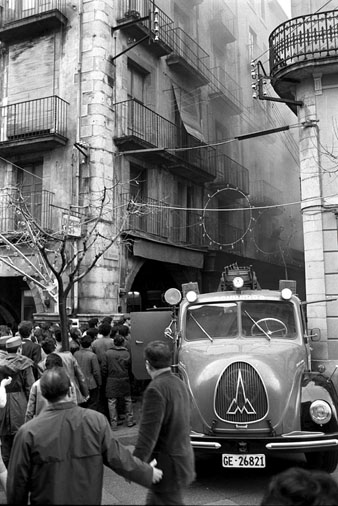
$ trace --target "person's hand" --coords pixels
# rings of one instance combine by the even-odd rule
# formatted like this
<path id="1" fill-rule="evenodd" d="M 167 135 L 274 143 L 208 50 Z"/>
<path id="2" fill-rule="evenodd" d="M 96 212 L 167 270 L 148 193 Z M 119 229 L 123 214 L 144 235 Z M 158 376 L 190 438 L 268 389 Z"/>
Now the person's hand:
<path id="1" fill-rule="evenodd" d="M 1 387 L 5 387 L 11 383 L 12 381 L 12 377 L 7 377 L 9 378 L 3 378 L 5 379 L 1 380 Z"/>
<path id="2" fill-rule="evenodd" d="M 150 463 L 150 464 L 153 468 L 153 474 L 152 483 L 157 483 L 162 479 L 163 475 L 163 471 L 157 468 L 156 467 L 157 462 L 156 459 L 153 459 Z"/>

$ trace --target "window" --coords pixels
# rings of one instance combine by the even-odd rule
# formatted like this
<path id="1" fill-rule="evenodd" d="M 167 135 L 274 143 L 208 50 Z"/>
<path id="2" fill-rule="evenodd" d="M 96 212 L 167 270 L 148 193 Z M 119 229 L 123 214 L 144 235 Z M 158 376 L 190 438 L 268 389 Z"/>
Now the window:
<path id="1" fill-rule="evenodd" d="M 127 85 L 128 93 L 128 97 L 135 99 L 142 103 L 146 102 L 145 101 L 145 81 L 147 72 L 132 62 L 130 60 L 128 63 L 128 81 Z"/>
<path id="2" fill-rule="evenodd" d="M 250 61 L 254 59 L 257 55 L 254 53 L 256 53 L 257 45 L 257 35 L 250 27 L 249 30 L 249 42 L 248 46 L 249 54 L 249 59 Z"/>
<path id="3" fill-rule="evenodd" d="M 192 17 L 190 16 L 181 8 L 175 2 L 174 9 L 174 17 L 176 25 L 186 32 L 187 33 L 189 33 L 191 28 L 191 21 Z"/>
<path id="4" fill-rule="evenodd" d="M 41 163 L 32 163 L 34 164 L 27 165 L 18 170 L 18 175 L 17 179 L 19 188 L 34 219 L 41 223 L 42 215 L 42 175 L 43 169 Z"/>
<path id="5" fill-rule="evenodd" d="M 147 177 L 146 170 L 143 169 L 134 165 L 130 165 L 130 198 L 136 201 L 141 202 L 147 195 Z"/>
<path id="6" fill-rule="evenodd" d="M 261 16 L 264 21 L 265 19 L 265 0 L 261 0 L 260 2 Z"/>

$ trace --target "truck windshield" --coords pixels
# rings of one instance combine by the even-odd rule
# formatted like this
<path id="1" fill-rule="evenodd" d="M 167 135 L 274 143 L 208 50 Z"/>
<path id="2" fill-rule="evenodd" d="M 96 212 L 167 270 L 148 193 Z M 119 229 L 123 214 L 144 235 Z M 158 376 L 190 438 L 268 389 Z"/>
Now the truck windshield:
<path id="1" fill-rule="evenodd" d="M 220 303 L 200 304 L 192 305 L 187 309 L 186 326 L 186 340 L 211 340 L 225 338 L 233 338 L 238 336 L 249 337 L 260 337 L 270 339 L 278 338 L 291 339 L 296 336 L 296 330 L 294 310 L 293 304 L 288 301 L 276 301 L 267 300 L 263 301 L 244 301 Z"/>

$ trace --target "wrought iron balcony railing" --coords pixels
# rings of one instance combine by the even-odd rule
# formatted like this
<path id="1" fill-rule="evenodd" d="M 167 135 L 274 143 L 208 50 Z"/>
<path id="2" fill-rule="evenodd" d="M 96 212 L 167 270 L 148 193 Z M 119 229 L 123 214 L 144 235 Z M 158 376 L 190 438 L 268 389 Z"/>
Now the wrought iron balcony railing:
<path id="1" fill-rule="evenodd" d="M 202 223 L 202 216 L 200 212 L 182 209 L 182 210 L 171 210 L 172 218 L 172 225 L 170 229 L 170 238 L 173 243 L 178 244 L 182 244 L 188 246 L 206 246 L 206 238 L 204 237 Z"/>
<path id="2" fill-rule="evenodd" d="M 134 99 L 126 100 L 115 104 L 117 121 L 116 138 L 121 138 L 131 136 L 138 138 L 156 147 L 163 147 L 174 148 L 176 143 L 176 125 L 158 114 L 143 104 Z"/>
<path id="3" fill-rule="evenodd" d="M 245 238 L 245 234 L 246 226 L 241 227 L 243 228 L 233 226 L 229 224 L 225 224 L 221 222 L 219 224 L 219 232 L 218 241 L 220 244 L 224 244 L 226 248 L 231 249 L 233 253 L 239 254 L 243 254 L 244 252 Z"/>
<path id="4" fill-rule="evenodd" d="M 26 223 L 23 219 L 17 205 L 19 197 L 19 190 L 11 188 L 0 189 L 0 229 L 3 234 L 7 234 L 12 233 L 17 234 L 21 234 L 25 231 Z M 24 204 L 33 218 L 44 230 L 50 230 L 52 227 L 52 206 L 54 194 L 46 190 L 45 190 L 23 194 Z"/>
<path id="5" fill-rule="evenodd" d="M 199 81 L 196 81 L 197 85 L 203 85 L 208 83 L 210 78 L 209 63 L 209 54 L 191 37 L 180 27 L 177 27 L 172 30 L 173 38 L 173 51 L 167 58 L 167 64 L 171 66 L 177 65 L 177 59 L 180 59 L 186 62 L 193 71 L 199 75 Z M 187 71 L 186 67 L 185 71 Z"/>
<path id="6" fill-rule="evenodd" d="M 124 229 L 139 231 L 154 235 L 163 238 L 168 238 L 169 230 L 169 210 L 167 204 L 151 198 L 137 198 L 134 202 L 129 193 L 121 195 L 122 202 L 121 207 L 123 215 L 128 214 L 128 219 L 124 220 L 125 224 Z"/>
<path id="7" fill-rule="evenodd" d="M 283 69 L 297 64 L 306 62 L 310 63 L 315 62 L 317 64 L 324 60 L 337 59 L 338 53 L 338 16 L 337 11 L 328 11 L 307 15 L 301 16 L 291 19 L 280 25 L 270 34 L 269 41 L 270 63 L 270 74 L 273 76 Z"/>
<path id="8" fill-rule="evenodd" d="M 134 203 L 129 194 L 121 194 L 122 203 L 121 207 L 123 214 L 128 213 L 128 218 L 125 222 L 124 231 L 130 230 L 147 233 L 176 244 L 196 246 L 202 246 L 204 242 L 201 223 L 201 214 L 193 211 L 174 209 L 170 209 L 167 203 L 150 198 L 138 198 Z"/>
<path id="9" fill-rule="evenodd" d="M 174 21 L 162 10 L 161 10 L 153 0 L 120 0 L 119 5 L 118 23 L 123 28 L 123 24 L 131 20 L 135 20 L 150 16 L 150 17 L 136 24 L 142 27 L 144 32 L 146 33 L 150 31 L 153 36 L 155 35 L 154 28 L 154 15 L 155 9 L 157 10 L 158 24 L 158 41 L 165 45 L 169 48 L 173 48 L 173 32 L 172 32 Z M 133 35 L 137 35 L 138 26 L 132 25 L 125 28 Z M 148 44 L 148 40 L 144 43 Z"/>
<path id="10" fill-rule="evenodd" d="M 210 69 L 210 79 L 209 86 L 211 93 L 217 95 L 221 94 L 222 97 L 224 97 L 225 101 L 233 105 L 229 107 L 235 111 L 241 112 L 243 108 L 243 104 L 241 88 L 239 87 L 237 82 L 221 67 L 217 67 Z"/>
<path id="11" fill-rule="evenodd" d="M 43 14 L 53 10 L 57 10 L 64 14 L 66 11 L 66 0 L 26 0 L 20 1 L 11 0 L 4 2 L 4 6 L 2 9 L 2 14 L 0 22 L 0 26 L 5 26 L 6 24 L 22 20 L 29 17 Z M 0 7 L 0 15 L 1 13 L 1 5 Z"/>
<path id="12" fill-rule="evenodd" d="M 54 135 L 67 138 L 67 109 L 69 104 L 62 99 L 56 96 L 49 97 L 21 102 L 0 107 L 0 146 L 3 143 Z"/>
<path id="13" fill-rule="evenodd" d="M 234 188 L 241 190 L 244 194 L 249 195 L 249 170 L 228 156 L 224 154 L 215 154 L 216 173 L 216 177 L 212 184 L 222 183 L 224 185 L 229 185 Z"/>
<path id="14" fill-rule="evenodd" d="M 211 37 L 218 39 L 224 43 L 230 43 L 236 40 L 237 36 L 236 31 L 235 16 L 231 9 L 225 0 L 212 0 L 211 6 L 208 4 L 208 9 L 210 9 L 210 17 Z"/>
<path id="15" fill-rule="evenodd" d="M 255 205 L 266 204 L 278 204 L 282 202 L 282 193 L 280 190 L 273 186 L 265 180 L 258 180 L 250 184 L 252 188 L 251 191 L 251 200 Z"/>
<path id="16" fill-rule="evenodd" d="M 121 145 L 125 139 L 132 137 L 139 140 L 141 145 L 145 147 L 154 147 L 165 148 L 169 151 L 179 147 L 195 147 L 202 144 L 175 124 L 166 119 L 134 99 L 132 99 L 115 104 L 115 109 L 117 121 L 116 133 L 114 137 L 117 144 Z M 176 165 L 180 160 L 192 166 L 202 170 L 214 178 L 216 174 L 215 162 L 210 148 L 206 147 L 201 149 L 190 149 L 179 151 L 173 151 L 170 155 L 176 159 Z"/>

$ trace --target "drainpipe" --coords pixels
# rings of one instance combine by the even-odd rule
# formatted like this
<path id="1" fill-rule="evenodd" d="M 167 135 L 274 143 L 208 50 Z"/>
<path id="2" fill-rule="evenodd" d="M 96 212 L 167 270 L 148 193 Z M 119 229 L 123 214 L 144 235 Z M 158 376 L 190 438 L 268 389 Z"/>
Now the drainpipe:
<path id="1" fill-rule="evenodd" d="M 83 0 L 78 0 L 79 28 L 79 32 L 78 36 L 79 40 L 78 47 L 78 76 L 77 99 L 77 122 L 76 141 L 79 142 L 81 134 L 81 121 L 82 99 L 82 53 L 83 45 L 82 47 L 83 31 Z M 78 160 L 76 164 L 75 189 L 75 205 L 77 210 L 79 209 L 80 179 L 80 164 L 81 162 L 78 156 Z M 77 315 L 79 303 L 79 290 L 78 283 L 75 283 L 73 287 L 73 312 Z M 74 254 L 77 255 L 78 251 L 78 240 L 74 238 Z"/>

